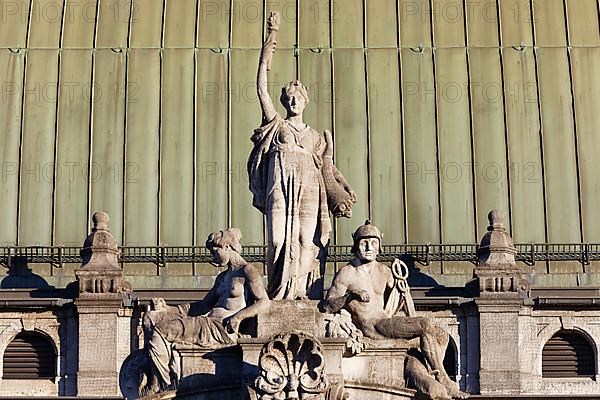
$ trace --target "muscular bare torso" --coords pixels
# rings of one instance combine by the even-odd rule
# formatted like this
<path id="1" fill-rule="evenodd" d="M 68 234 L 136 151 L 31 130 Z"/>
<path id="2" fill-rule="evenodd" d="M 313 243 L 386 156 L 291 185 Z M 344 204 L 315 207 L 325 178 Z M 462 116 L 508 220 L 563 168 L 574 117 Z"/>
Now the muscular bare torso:
<path id="1" fill-rule="evenodd" d="M 384 309 L 384 298 L 386 289 L 393 284 L 393 277 L 390 268 L 383 264 L 374 261 L 370 263 L 357 266 L 350 264 L 341 269 L 336 277 L 332 287 L 328 293 L 328 298 L 343 296 L 349 292 L 355 293 L 348 302 L 346 306 L 353 318 L 353 322 L 362 330 L 371 330 L 376 322 L 386 317 Z M 366 292 L 370 301 L 361 301 L 356 294 L 362 291 Z"/>

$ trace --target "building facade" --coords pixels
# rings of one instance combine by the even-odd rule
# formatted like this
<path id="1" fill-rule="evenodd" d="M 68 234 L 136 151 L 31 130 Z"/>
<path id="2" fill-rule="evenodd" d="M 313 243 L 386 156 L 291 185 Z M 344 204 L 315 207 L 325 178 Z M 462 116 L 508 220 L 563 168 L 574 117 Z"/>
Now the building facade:
<path id="1" fill-rule="evenodd" d="M 449 357 L 462 390 L 481 395 L 599 395 L 598 365 L 600 274 L 599 181 L 593 166 L 599 142 L 596 106 L 600 100 L 600 46 L 599 3 L 595 0 L 347 0 L 283 1 L 177 0 L 19 0 L 1 2 L 0 51 L 2 94 L 0 147 L 1 261 L 6 268 L 0 291 L 0 353 L 4 355 L 0 396 L 121 396 L 119 371 L 126 358 L 142 345 L 140 316 L 151 298 L 164 297 L 171 305 L 200 299 L 213 284 L 216 273 L 203 246 L 208 233 L 231 225 L 242 229 L 246 256 L 259 265 L 264 259 L 265 229 L 262 214 L 252 208 L 246 170 L 251 134 L 261 123 L 255 82 L 256 67 L 269 11 L 279 10 L 283 19 L 268 88 L 274 100 L 287 81 L 299 78 L 310 90 L 305 119 L 314 129 L 333 131 L 336 163 L 359 196 L 352 219 L 336 220 L 325 277 L 327 288 L 335 271 L 349 259 L 352 230 L 369 218 L 385 232 L 383 258 L 404 257 L 411 269 L 410 281 L 418 313 L 432 318 L 452 335 Z M 95 210 L 106 210 L 111 216 L 110 229 L 120 247 L 119 261 L 133 294 L 104 309 L 78 303 L 75 271 L 83 265 L 79 252 Z M 489 209 L 503 210 L 506 229 L 517 245 L 516 263 L 529 285 L 518 300 L 481 300 L 470 291 L 480 240 L 487 231 Z M 113 344 L 110 351 L 81 350 L 91 343 Z M 100 325 L 88 316 L 105 315 Z"/>

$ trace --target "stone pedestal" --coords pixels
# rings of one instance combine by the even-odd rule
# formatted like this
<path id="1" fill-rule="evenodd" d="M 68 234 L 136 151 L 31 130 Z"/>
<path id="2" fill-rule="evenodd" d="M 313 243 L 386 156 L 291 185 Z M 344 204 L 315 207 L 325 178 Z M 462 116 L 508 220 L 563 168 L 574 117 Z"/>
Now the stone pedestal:
<path id="1" fill-rule="evenodd" d="M 301 331 L 309 333 L 317 337 L 323 336 L 325 329 L 325 314 L 319 312 L 318 305 L 320 301 L 314 300 L 273 300 L 268 312 L 257 316 L 257 336 L 260 338 L 267 338 L 277 333 L 293 330 Z"/>
<path id="2" fill-rule="evenodd" d="M 332 387 L 332 391 L 335 392 L 336 388 L 340 388 L 340 392 L 344 385 L 343 365 L 342 356 L 345 352 L 346 344 L 346 340 L 342 338 L 319 338 L 319 341 L 322 346 L 325 359 L 325 373 Z M 254 381 L 259 373 L 259 356 L 266 342 L 264 339 L 242 339 L 239 343 L 242 350 L 243 359 L 242 362 L 242 381 L 244 387 L 253 386 Z M 252 390 L 248 391 L 244 390 L 242 394 L 244 400 L 255 400 Z M 338 400 L 338 398 L 332 393 L 328 400 Z M 344 399 L 341 396 L 339 400 Z"/>
<path id="3" fill-rule="evenodd" d="M 501 395 L 520 394 L 521 390 L 519 335 L 519 313 L 522 303 L 519 299 L 508 300 L 504 299 L 476 299 L 476 304 L 478 308 L 480 321 L 480 391 L 482 395 L 503 394 Z"/>
<path id="4" fill-rule="evenodd" d="M 77 377 L 77 392 L 79 396 L 114 396 L 122 394 L 119 388 L 119 373 L 122 363 L 131 351 L 130 335 L 131 315 L 131 310 L 120 307 L 121 299 L 115 302 L 81 299 L 77 299 L 76 304 L 79 316 L 79 367 Z"/>
<path id="5" fill-rule="evenodd" d="M 403 340 L 380 340 L 369 344 L 359 355 L 343 358 L 343 369 L 345 381 L 344 385 L 352 399 L 371 400 L 391 400 L 412 399 L 416 392 L 405 387 L 405 378 L 404 374 L 407 351 L 411 346 L 410 342 Z"/>
<path id="6" fill-rule="evenodd" d="M 239 346 L 233 346 L 215 349 L 210 347 L 177 345 L 176 349 L 180 356 L 181 371 L 182 377 L 178 385 L 178 392 L 187 393 L 190 398 L 207 399 L 212 398 L 219 399 L 223 398 L 232 399 L 239 399 L 242 380 L 240 372 L 242 368 L 242 352 Z"/>
<path id="7" fill-rule="evenodd" d="M 79 283 L 79 297 L 75 300 L 78 316 L 79 338 L 79 363 L 77 377 L 77 392 L 79 396 L 113 396 L 121 394 L 119 386 L 119 373 L 122 363 L 131 351 L 130 335 L 132 309 L 123 306 L 124 294 L 131 288 L 123 278 L 123 274 L 118 262 L 118 246 L 108 229 L 109 216 L 103 212 L 97 212 L 93 216 L 94 227 L 91 234 L 86 239 L 82 250 L 83 266 L 75 272 Z"/>
<path id="8" fill-rule="evenodd" d="M 480 346 L 480 360 L 479 385 L 481 394 L 486 395 L 500 394 L 507 395 L 521 393 L 520 351 L 519 344 L 519 315 L 523 302 L 522 298 L 529 288 L 529 283 L 523 278 L 521 269 L 517 267 L 515 260 L 516 250 L 512 239 L 505 230 L 500 212 L 494 210 L 489 213 L 488 217 L 490 224 L 487 232 L 482 239 L 478 253 L 478 265 L 474 272 L 475 278 L 473 282 L 475 302 L 479 312 Z"/>

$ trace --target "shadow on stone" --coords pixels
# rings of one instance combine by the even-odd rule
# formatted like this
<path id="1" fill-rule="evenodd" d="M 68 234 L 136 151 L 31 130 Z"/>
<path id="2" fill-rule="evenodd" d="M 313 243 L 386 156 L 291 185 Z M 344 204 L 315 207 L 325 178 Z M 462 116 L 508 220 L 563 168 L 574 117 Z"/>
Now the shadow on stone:
<path id="1" fill-rule="evenodd" d="M 414 257 L 409 254 L 405 254 L 400 257 L 400 260 L 404 262 L 408 267 L 409 271 L 409 275 L 407 280 L 410 287 L 432 287 L 434 288 L 443 287 L 443 285 L 439 284 L 433 277 L 427 274 L 422 272 L 420 267 L 415 261 Z"/>
<path id="2" fill-rule="evenodd" d="M 34 273 L 29 267 L 27 263 L 27 259 L 24 257 L 14 257 L 8 270 L 8 275 L 1 280 L 0 287 L 2 289 L 53 289 L 44 278 Z"/>

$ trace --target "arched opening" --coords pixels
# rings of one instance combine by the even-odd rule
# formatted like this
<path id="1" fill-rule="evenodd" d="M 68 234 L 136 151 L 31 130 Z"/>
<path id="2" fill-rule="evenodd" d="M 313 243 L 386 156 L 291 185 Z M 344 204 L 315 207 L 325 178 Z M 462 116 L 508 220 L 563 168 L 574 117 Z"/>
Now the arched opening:
<path id="1" fill-rule="evenodd" d="M 545 345 L 542 351 L 542 376 L 546 378 L 585 377 L 593 377 L 595 374 L 595 362 L 594 347 L 585 336 L 574 330 L 561 330 L 554 335 Z"/>
<path id="2" fill-rule="evenodd" d="M 21 380 L 34 379 L 54 379 L 56 376 L 56 355 L 54 347 L 50 340 L 40 333 L 32 332 L 21 332 L 11 341 L 4 352 L 3 363 L 3 379 L 17 379 Z"/>
<path id="3" fill-rule="evenodd" d="M 458 365 L 457 348 L 454 341 L 450 336 L 446 351 L 444 356 L 443 365 L 447 373 L 452 380 L 456 381 L 458 373 Z"/>

